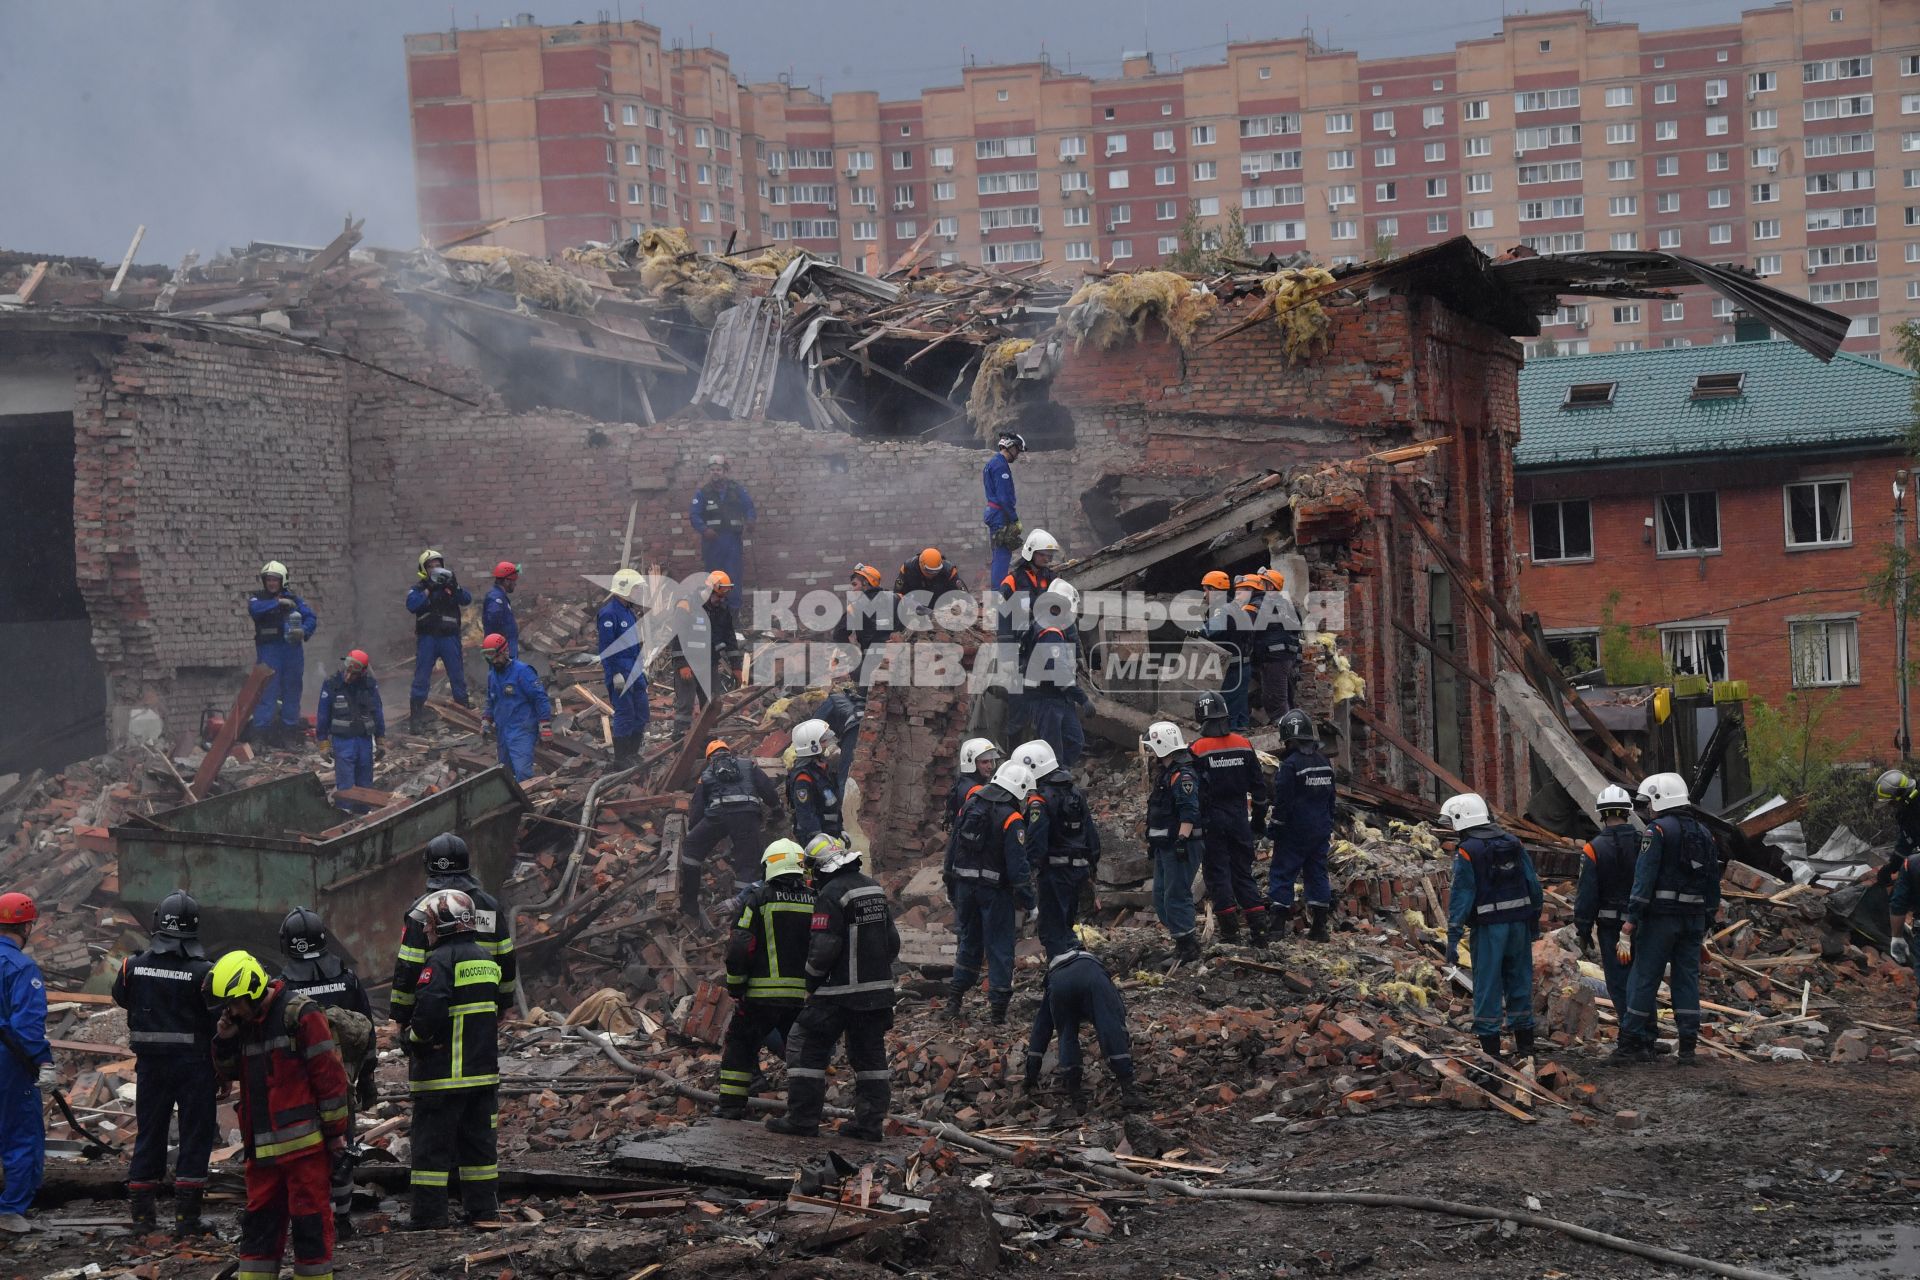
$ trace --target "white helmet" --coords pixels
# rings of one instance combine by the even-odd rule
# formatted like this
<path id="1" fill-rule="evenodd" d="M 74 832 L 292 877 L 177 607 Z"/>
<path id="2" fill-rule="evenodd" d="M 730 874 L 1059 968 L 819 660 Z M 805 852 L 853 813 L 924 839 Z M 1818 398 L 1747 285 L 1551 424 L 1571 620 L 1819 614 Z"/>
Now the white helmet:
<path id="1" fill-rule="evenodd" d="M 1632 809 L 1633 797 L 1622 787 L 1610 784 L 1599 792 L 1596 801 L 1596 809 L 1601 812 Z"/>
<path id="2" fill-rule="evenodd" d="M 792 732 L 791 741 L 795 756 L 800 758 L 815 757 L 824 754 L 826 740 L 832 731 L 825 720 L 814 718 L 802 722 Z"/>
<path id="3" fill-rule="evenodd" d="M 1651 775 L 1640 784 L 1636 795 L 1647 802 L 1656 814 L 1683 807 L 1691 803 L 1687 783 L 1681 775 L 1669 772 Z"/>
<path id="4" fill-rule="evenodd" d="M 1045 739 L 1035 739 L 1020 745 L 1013 750 L 1012 760 L 1028 769 L 1036 780 L 1045 777 L 1059 767 L 1056 751 Z"/>
<path id="5" fill-rule="evenodd" d="M 1055 537 L 1045 530 L 1036 528 L 1025 539 L 1020 550 L 1020 559 L 1031 561 L 1035 553 L 1043 551 L 1058 554 L 1063 550 Z"/>
<path id="6" fill-rule="evenodd" d="M 1450 831 L 1459 832 L 1490 823 L 1490 812 L 1484 799 L 1478 793 L 1464 793 L 1453 797 L 1444 802 L 1440 810 L 1440 820 Z"/>
<path id="7" fill-rule="evenodd" d="M 1152 751 L 1157 758 L 1164 758 L 1179 750 L 1184 749 L 1187 744 L 1182 731 L 1177 724 L 1166 721 L 1152 723 L 1141 737 L 1140 743 Z"/>
<path id="8" fill-rule="evenodd" d="M 1003 757 L 1004 753 L 989 739 L 984 737 L 976 737 L 965 740 L 959 748 L 958 763 L 961 773 L 970 775 L 976 772 L 982 757 Z"/>
<path id="9" fill-rule="evenodd" d="M 643 579 L 640 573 L 631 569 L 621 569 L 613 575 L 609 588 L 610 594 L 629 601 L 642 585 Z"/>
<path id="10" fill-rule="evenodd" d="M 838 841 L 835 846 L 820 853 L 815 864 L 818 871 L 824 874 L 831 873 L 856 863 L 863 857 L 863 853 L 844 841 Z"/>
<path id="11" fill-rule="evenodd" d="M 1023 801 L 1032 791 L 1035 781 L 1034 772 L 1027 766 L 1012 759 L 1001 765 L 993 775 L 992 784 L 1006 791 L 1017 800 Z"/>
<path id="12" fill-rule="evenodd" d="M 1081 599 L 1079 590 L 1064 579 L 1056 578 L 1048 586 L 1034 605 L 1034 612 L 1040 620 L 1060 625 L 1070 624 L 1077 618 Z M 1050 601 L 1049 596 L 1056 598 Z"/>
<path id="13" fill-rule="evenodd" d="M 266 562 L 262 567 L 258 576 L 262 577 L 273 576 L 281 578 L 284 583 L 289 575 L 286 566 L 281 562 L 275 560 Z"/>

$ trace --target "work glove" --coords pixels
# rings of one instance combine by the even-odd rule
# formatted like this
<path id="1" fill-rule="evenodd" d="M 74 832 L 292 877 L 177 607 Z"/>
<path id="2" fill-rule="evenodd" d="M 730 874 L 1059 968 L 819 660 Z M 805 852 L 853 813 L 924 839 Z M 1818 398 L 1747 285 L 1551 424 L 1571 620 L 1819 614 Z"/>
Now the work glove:
<path id="1" fill-rule="evenodd" d="M 1446 939 L 1447 963 L 1457 965 L 1460 946 L 1464 936 L 1463 931 L 1458 928 L 1448 928 Z"/>
<path id="2" fill-rule="evenodd" d="M 1623 930 L 1616 945 L 1616 959 L 1620 964 L 1631 967 L 1632 962 L 1632 940 L 1630 932 Z"/>
<path id="3" fill-rule="evenodd" d="M 539 726 L 539 736 L 544 741 L 550 741 L 553 737 L 553 731 L 551 723 L 543 722 Z"/>
<path id="4" fill-rule="evenodd" d="M 481 733 L 484 740 L 490 740 L 494 737 L 495 729 L 494 723 L 490 716 L 482 719 L 481 728 Z"/>
<path id="5" fill-rule="evenodd" d="M 378 1101 L 378 1083 L 376 1073 L 371 1062 L 362 1067 L 356 1088 L 356 1100 L 361 1111 L 370 1110 Z"/>
<path id="6" fill-rule="evenodd" d="M 1889 949 L 1889 956 L 1897 964 L 1905 966 L 1912 964 L 1912 951 L 1910 941 L 1905 936 L 1896 936 L 1891 941 Z"/>
<path id="7" fill-rule="evenodd" d="M 612 677 L 612 687 L 616 693 L 624 692 L 627 684 L 627 678 L 625 674 L 617 672 Z"/>
<path id="8" fill-rule="evenodd" d="M 1592 959 L 1594 955 L 1596 946 L 1594 936 L 1590 927 L 1577 932 L 1577 940 L 1581 958 Z"/>
<path id="9" fill-rule="evenodd" d="M 36 1083 L 41 1090 L 49 1091 L 59 1088 L 61 1081 L 57 1068 L 51 1060 L 40 1065 L 36 1080 Z"/>
<path id="10" fill-rule="evenodd" d="M 275 608 L 285 611 L 292 611 L 296 606 L 292 599 L 282 596 L 276 602 Z"/>

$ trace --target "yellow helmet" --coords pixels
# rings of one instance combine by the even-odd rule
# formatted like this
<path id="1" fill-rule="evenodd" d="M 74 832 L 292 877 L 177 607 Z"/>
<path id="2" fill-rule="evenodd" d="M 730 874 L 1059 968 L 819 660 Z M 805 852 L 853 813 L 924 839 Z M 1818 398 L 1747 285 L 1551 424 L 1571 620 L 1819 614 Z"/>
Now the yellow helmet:
<path id="1" fill-rule="evenodd" d="M 613 575 L 609 588 L 611 595 L 630 600 L 643 584 L 642 575 L 633 569 L 621 569 Z"/>
<path id="2" fill-rule="evenodd" d="M 247 951 L 237 950 L 228 953 L 216 961 L 208 979 L 208 991 L 215 1001 L 224 1002 L 240 999 L 257 999 L 265 992 L 269 979 L 262 965 Z"/>
<path id="3" fill-rule="evenodd" d="M 419 577 L 424 580 L 428 575 L 427 565 L 430 560 L 439 559 L 444 563 L 444 554 L 435 549 L 429 548 L 421 553 L 417 562 L 417 572 Z"/>
<path id="4" fill-rule="evenodd" d="M 800 845 L 791 839 L 782 838 L 771 842 L 764 851 L 762 860 L 765 878 L 770 879 L 788 875 L 801 875 L 805 873 L 805 855 Z"/>

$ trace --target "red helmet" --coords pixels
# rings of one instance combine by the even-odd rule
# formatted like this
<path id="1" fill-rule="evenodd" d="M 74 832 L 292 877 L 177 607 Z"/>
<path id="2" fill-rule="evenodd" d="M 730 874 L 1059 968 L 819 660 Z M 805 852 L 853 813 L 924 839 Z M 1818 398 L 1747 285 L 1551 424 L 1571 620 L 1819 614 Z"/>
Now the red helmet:
<path id="1" fill-rule="evenodd" d="M 38 919 L 37 906 L 31 897 L 22 892 L 8 892 L 0 895 L 0 925 L 13 925 L 30 923 Z"/>
<path id="2" fill-rule="evenodd" d="M 346 656 L 347 661 L 355 664 L 364 670 L 370 667 L 370 659 L 366 651 L 355 649 L 350 651 Z"/>
<path id="3" fill-rule="evenodd" d="M 485 636 L 482 643 L 483 652 L 490 653 L 506 651 L 509 644 L 503 634 L 493 633 Z"/>
<path id="4" fill-rule="evenodd" d="M 513 562 L 501 561 L 494 568 L 492 576 L 497 579 L 512 577 L 517 577 L 519 573 L 519 566 Z"/>

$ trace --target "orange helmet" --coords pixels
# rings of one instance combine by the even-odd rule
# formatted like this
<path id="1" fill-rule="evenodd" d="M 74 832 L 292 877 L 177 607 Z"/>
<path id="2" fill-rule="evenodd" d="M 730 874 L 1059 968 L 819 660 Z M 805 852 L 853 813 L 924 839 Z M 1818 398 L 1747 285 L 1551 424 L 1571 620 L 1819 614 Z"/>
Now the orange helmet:
<path id="1" fill-rule="evenodd" d="M 483 651 L 489 654 L 506 651 L 508 646 L 506 638 L 502 634 L 494 633 L 485 636 L 482 643 Z"/>
<path id="2" fill-rule="evenodd" d="M 1234 583 L 1235 588 L 1249 588 L 1257 591 L 1266 589 L 1268 584 L 1266 579 L 1258 573 L 1241 575 Z"/>
<path id="3" fill-rule="evenodd" d="M 346 661 L 355 664 L 363 670 L 370 666 L 369 656 L 363 650 L 353 649 L 346 656 Z"/>
<path id="4" fill-rule="evenodd" d="M 732 579 L 725 571 L 716 569 L 711 571 L 706 577 L 706 585 L 710 591 L 730 590 L 733 585 Z"/>
<path id="5" fill-rule="evenodd" d="M 1268 568 L 1262 575 L 1271 589 L 1276 591 L 1283 590 L 1286 584 L 1286 576 L 1282 571 L 1276 568 Z"/>
<path id="6" fill-rule="evenodd" d="M 1224 571 L 1214 570 L 1204 575 L 1200 584 L 1205 588 L 1223 590 L 1230 590 L 1232 586 L 1232 581 Z"/>
<path id="7" fill-rule="evenodd" d="M 919 566 L 923 572 L 931 573 L 940 570 L 944 563 L 943 557 L 938 548 L 928 547 L 921 552 L 918 558 Z"/>
<path id="8" fill-rule="evenodd" d="M 730 746 L 726 741 L 717 739 L 709 743 L 704 754 L 709 757 L 717 751 L 727 750 L 731 750 Z"/>
<path id="9" fill-rule="evenodd" d="M 511 562 L 501 561 L 494 568 L 492 576 L 498 579 L 519 576 L 519 566 Z"/>
<path id="10" fill-rule="evenodd" d="M 864 563 L 858 563 L 854 568 L 851 576 L 866 582 L 869 587 L 876 588 L 880 586 L 882 579 L 881 571 L 875 567 Z"/>
<path id="11" fill-rule="evenodd" d="M 14 925 L 34 922 L 38 917 L 37 906 L 31 897 L 22 892 L 10 892 L 0 895 L 0 925 Z"/>

